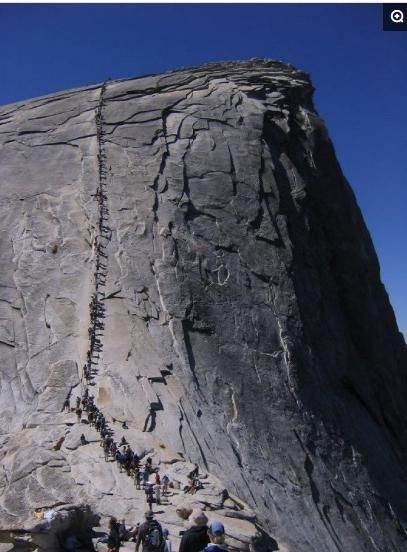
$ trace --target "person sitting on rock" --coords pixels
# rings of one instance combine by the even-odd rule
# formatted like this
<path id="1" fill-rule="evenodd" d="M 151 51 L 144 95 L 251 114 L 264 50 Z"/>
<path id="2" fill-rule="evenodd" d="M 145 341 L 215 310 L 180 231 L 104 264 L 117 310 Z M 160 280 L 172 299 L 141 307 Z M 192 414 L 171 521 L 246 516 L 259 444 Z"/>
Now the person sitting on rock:
<path id="1" fill-rule="evenodd" d="M 154 520 L 153 514 L 150 510 L 145 513 L 146 522 L 141 525 L 139 529 L 135 547 L 135 552 L 138 552 L 141 542 L 142 544 L 142 552 L 163 552 L 165 544 L 162 528 L 158 521 Z"/>
<path id="2" fill-rule="evenodd" d="M 83 433 L 82 433 L 80 437 L 81 445 L 86 445 L 87 443 L 86 439 Z"/>
<path id="3" fill-rule="evenodd" d="M 224 527 L 222 523 L 218 521 L 212 521 L 208 528 L 208 535 L 210 540 L 210 544 L 205 547 L 202 552 L 220 552 L 225 550 L 223 546 L 225 538 L 225 531 Z"/>
<path id="4" fill-rule="evenodd" d="M 202 482 L 197 478 L 196 477 L 193 481 L 191 492 L 191 494 L 194 494 L 199 490 L 204 488 Z"/>
<path id="5" fill-rule="evenodd" d="M 109 535 L 107 541 L 108 548 L 106 552 L 119 552 L 120 547 L 121 543 L 120 536 L 120 527 L 115 517 L 111 517 L 109 521 Z"/>
<path id="6" fill-rule="evenodd" d="M 179 552 L 200 552 L 210 541 L 208 534 L 208 529 L 207 525 L 208 521 L 207 517 L 201 509 L 194 509 L 188 519 L 191 526 L 183 535 L 180 543 Z"/>
<path id="7" fill-rule="evenodd" d="M 121 542 L 125 541 L 129 541 L 132 536 L 133 528 L 127 529 L 125 522 L 125 518 L 124 520 L 123 518 L 119 524 L 119 534 Z"/>

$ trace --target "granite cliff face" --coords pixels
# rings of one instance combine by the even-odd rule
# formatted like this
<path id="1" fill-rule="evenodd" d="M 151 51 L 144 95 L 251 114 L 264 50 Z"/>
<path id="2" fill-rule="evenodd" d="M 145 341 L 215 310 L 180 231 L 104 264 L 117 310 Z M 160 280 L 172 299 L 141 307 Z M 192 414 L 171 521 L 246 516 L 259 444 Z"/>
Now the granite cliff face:
<path id="1" fill-rule="evenodd" d="M 90 389 L 107 420 L 127 420 L 126 438 L 141 455 L 148 454 L 181 485 L 192 461 L 209 474 L 210 490 L 194 496 L 217 518 L 225 519 L 232 545 L 245 550 L 390 552 L 406 550 L 407 494 L 406 474 L 407 420 L 407 352 L 382 283 L 375 251 L 351 190 L 340 170 L 325 128 L 312 103 L 312 86 L 307 75 L 288 65 L 266 59 L 235 63 L 220 63 L 66 92 L 0 108 L 0 246 L 1 250 L 0 307 L 1 390 L 0 395 L 0 540 L 27 539 L 36 533 L 33 509 L 41 507 L 61 509 L 67 526 L 81 511 L 84 525 L 92 514 L 130 516 L 145 509 L 141 498 L 113 463 L 105 463 L 97 432 L 62 407 L 68 396 L 73 404 L 86 388 L 82 368 L 89 359 L 89 303 L 96 292 L 104 317 L 91 358 L 93 374 Z M 240 502 L 239 510 L 218 507 L 216 497 L 225 486 Z M 179 534 L 174 510 L 178 495 L 160 518 Z M 56 541 L 45 543 L 33 540 L 52 551 Z M 82 431 L 90 444 L 78 445 Z"/>

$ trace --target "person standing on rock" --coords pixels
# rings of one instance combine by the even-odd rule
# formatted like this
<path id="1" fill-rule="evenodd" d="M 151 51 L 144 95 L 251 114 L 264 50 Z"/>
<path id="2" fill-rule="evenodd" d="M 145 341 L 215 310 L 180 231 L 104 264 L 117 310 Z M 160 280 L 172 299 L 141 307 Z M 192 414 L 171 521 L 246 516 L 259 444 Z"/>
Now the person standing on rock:
<path id="1" fill-rule="evenodd" d="M 172 544 L 170 540 L 169 539 L 169 533 L 168 529 L 163 529 L 163 537 L 165 542 L 164 545 L 164 552 L 172 552 Z"/>
<path id="2" fill-rule="evenodd" d="M 146 497 L 146 501 L 149 507 L 150 512 L 152 512 L 152 506 L 154 499 L 153 483 L 149 483 L 146 487 L 145 491 Z"/>
<path id="3" fill-rule="evenodd" d="M 154 491 L 156 499 L 156 504 L 159 505 L 161 504 L 161 489 L 160 484 L 155 484 L 154 487 Z"/>
<path id="4" fill-rule="evenodd" d="M 164 497 L 168 492 L 169 484 L 169 478 L 167 474 L 165 474 L 162 479 L 162 493 Z"/>
<path id="5" fill-rule="evenodd" d="M 141 484 L 140 486 L 141 481 L 141 477 L 140 470 L 137 466 L 134 471 L 134 482 L 136 489 L 137 490 L 141 490 Z"/>
<path id="6" fill-rule="evenodd" d="M 148 485 L 149 477 L 149 473 L 145 468 L 143 471 L 143 487 L 146 487 L 147 483 Z"/>
<path id="7" fill-rule="evenodd" d="M 225 531 L 224 527 L 222 523 L 218 521 L 212 521 L 208 528 L 208 535 L 210 540 L 210 544 L 205 547 L 202 552 L 223 552 L 225 549 L 223 545 L 225 538 Z"/>
<path id="8" fill-rule="evenodd" d="M 120 538 L 120 526 L 115 517 L 111 517 L 109 521 L 109 534 L 107 542 L 108 547 L 107 552 L 119 552 L 120 546 L 121 545 Z"/>
<path id="9" fill-rule="evenodd" d="M 164 552 L 165 541 L 162 528 L 158 521 L 154 520 L 153 514 L 150 510 L 145 513 L 146 522 L 141 525 L 138 533 L 135 548 L 135 552 L 138 552 L 141 542 L 142 544 L 142 552 Z"/>
<path id="10" fill-rule="evenodd" d="M 189 517 L 190 527 L 183 535 L 180 543 L 179 552 L 199 552 L 205 548 L 205 547 L 210 541 L 208 534 L 208 529 L 207 525 L 208 521 L 207 517 L 201 509 L 194 509 Z"/>
<path id="11" fill-rule="evenodd" d="M 153 472 L 152 463 L 152 459 L 153 458 L 149 457 L 146 459 L 145 468 L 146 470 L 149 474 Z"/>
<path id="12" fill-rule="evenodd" d="M 105 461 L 108 462 L 109 460 L 109 455 L 110 445 L 108 441 L 109 440 L 104 440 L 103 443 L 103 448 Z"/>

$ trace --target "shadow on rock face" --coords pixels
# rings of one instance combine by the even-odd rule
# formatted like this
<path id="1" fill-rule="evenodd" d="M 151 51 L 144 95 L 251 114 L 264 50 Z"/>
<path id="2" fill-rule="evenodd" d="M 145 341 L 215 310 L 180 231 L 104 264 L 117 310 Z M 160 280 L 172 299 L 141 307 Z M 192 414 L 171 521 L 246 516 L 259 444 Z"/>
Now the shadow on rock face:
<path id="1" fill-rule="evenodd" d="M 277 541 L 275 540 L 263 531 L 258 528 L 259 532 L 261 532 L 261 536 L 255 539 L 252 544 L 251 549 L 256 552 L 271 552 L 280 550 Z"/>
<path id="2" fill-rule="evenodd" d="M 45 511 L 43 520 L 30 529 L 25 530 L 11 531 L 4 535 L 0 536 L 0 542 L 10 543 L 10 550 L 21 552 L 37 550 L 39 552 L 52 552 L 80 550 L 93 550 L 92 541 L 94 534 L 93 527 L 99 526 L 100 522 L 100 516 L 92 512 L 89 506 L 70 506 L 72 507 L 61 509 L 50 509 Z"/>

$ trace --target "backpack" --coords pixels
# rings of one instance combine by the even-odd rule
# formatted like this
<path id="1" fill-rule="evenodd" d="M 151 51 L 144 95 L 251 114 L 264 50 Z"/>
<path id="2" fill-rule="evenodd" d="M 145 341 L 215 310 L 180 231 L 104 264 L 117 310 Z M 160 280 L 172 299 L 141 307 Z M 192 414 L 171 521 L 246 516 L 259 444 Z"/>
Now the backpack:
<path id="1" fill-rule="evenodd" d="M 147 530 L 145 538 L 145 544 L 148 549 L 153 550 L 161 550 L 163 547 L 163 538 L 162 531 L 161 527 L 158 522 L 153 522 L 155 523 L 150 524 Z"/>

